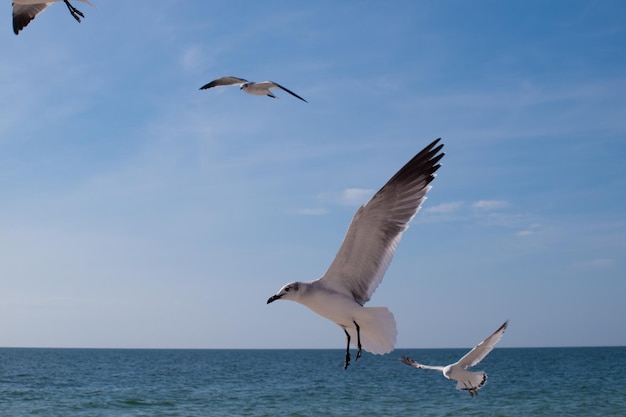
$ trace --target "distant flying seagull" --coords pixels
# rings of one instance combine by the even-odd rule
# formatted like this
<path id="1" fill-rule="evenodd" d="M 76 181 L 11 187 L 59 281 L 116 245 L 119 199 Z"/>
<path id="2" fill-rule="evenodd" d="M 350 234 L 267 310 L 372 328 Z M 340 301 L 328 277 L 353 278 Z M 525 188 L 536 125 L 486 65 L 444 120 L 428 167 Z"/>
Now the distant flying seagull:
<path id="1" fill-rule="evenodd" d="M 247 93 L 255 95 L 266 95 L 273 98 L 277 97 L 269 90 L 277 88 L 282 90 L 305 102 L 308 102 L 298 95 L 286 88 L 276 83 L 271 81 L 255 82 L 251 82 L 241 78 L 226 76 L 228 77 L 222 77 L 211 82 L 201 87 L 200 90 L 208 89 L 214 87 L 221 86 L 240 85 L 241 90 Z"/>
<path id="2" fill-rule="evenodd" d="M 492 350 L 494 346 L 501 338 L 508 324 L 507 320 L 491 335 L 476 346 L 468 353 L 457 362 L 446 366 L 430 366 L 421 364 L 408 357 L 404 356 L 400 359 L 403 363 L 421 369 L 429 369 L 441 371 L 446 378 L 457 381 L 456 389 L 468 391 L 471 397 L 477 396 L 477 390 L 481 388 L 485 383 L 487 379 L 487 375 L 484 371 L 474 372 L 467 371 L 467 368 L 474 366 L 481 362 Z"/>
<path id="3" fill-rule="evenodd" d="M 357 359 L 361 356 L 361 347 L 374 354 L 384 354 L 393 351 L 397 335 L 396 324 L 393 314 L 385 307 L 363 307 L 382 280 L 402 235 L 426 198 L 426 194 L 432 187 L 428 185 L 435 177 L 435 173 L 440 167 L 439 161 L 444 155 L 441 151 L 443 144 L 437 139 L 416 155 L 389 180 L 367 203 L 359 208 L 354 216 L 335 259 L 322 277 L 316 280 L 304 282 L 293 282 L 285 285 L 274 295 L 266 303 L 281 299 L 296 301 L 308 307 L 315 312 L 339 325 L 345 331 L 347 342 L 344 369 L 350 364 L 350 343 L 356 339 Z"/>
<path id="4" fill-rule="evenodd" d="M 68 8 L 72 16 L 80 23 L 80 18 L 84 18 L 84 14 L 73 6 L 68 0 L 51 0 L 47 1 L 37 0 L 13 0 L 13 30 L 16 35 L 25 27 L 40 13 L 53 3 L 56 2 L 63 1 Z M 90 5 L 95 6 L 87 0 L 77 0 Z"/>

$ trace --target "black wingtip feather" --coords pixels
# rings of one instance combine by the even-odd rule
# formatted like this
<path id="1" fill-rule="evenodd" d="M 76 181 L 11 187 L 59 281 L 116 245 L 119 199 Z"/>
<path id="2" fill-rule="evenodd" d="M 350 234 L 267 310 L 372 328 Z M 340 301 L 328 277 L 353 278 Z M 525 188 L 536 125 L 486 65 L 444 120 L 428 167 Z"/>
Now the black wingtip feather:
<path id="1" fill-rule="evenodd" d="M 440 161 L 446 153 L 441 151 L 444 145 L 443 143 L 436 145 L 440 142 L 441 138 L 438 138 L 428 145 L 408 162 L 388 181 L 386 185 L 399 182 L 410 181 L 414 178 L 416 172 L 427 176 L 426 184 L 429 184 L 435 177 L 434 173 L 441 167 Z"/>
<path id="2" fill-rule="evenodd" d="M 23 15 L 13 16 L 13 30 L 15 35 L 18 35 L 20 31 L 24 29 L 34 18 L 34 16 L 30 16 L 25 14 Z"/>

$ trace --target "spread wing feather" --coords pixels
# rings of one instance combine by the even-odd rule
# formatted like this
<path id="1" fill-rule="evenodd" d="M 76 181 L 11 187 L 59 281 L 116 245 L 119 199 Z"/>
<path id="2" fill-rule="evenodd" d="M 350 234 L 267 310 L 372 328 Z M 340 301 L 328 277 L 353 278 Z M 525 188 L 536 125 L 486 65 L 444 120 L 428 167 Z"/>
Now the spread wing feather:
<path id="1" fill-rule="evenodd" d="M 468 368 L 476 365 L 480 362 L 492 351 L 494 346 L 501 338 L 509 322 L 505 321 L 494 333 L 481 342 L 456 363 L 464 368 Z"/>
<path id="2" fill-rule="evenodd" d="M 200 90 L 207 89 L 214 87 L 221 86 L 228 86 L 232 85 L 241 84 L 248 82 L 247 80 L 241 78 L 229 76 L 225 76 L 212 81 L 206 84 L 200 88 Z"/>
<path id="3" fill-rule="evenodd" d="M 441 151 L 443 144 L 437 144 L 441 139 L 437 139 L 416 155 L 389 180 L 372 198 L 368 203 L 360 207 L 353 218 L 342 244 L 334 260 L 320 281 L 327 287 L 352 297 L 361 305 L 367 302 L 381 281 L 391 261 L 402 234 L 425 200 L 426 194 L 430 189 L 429 183 L 435 178 L 435 173 L 440 167 L 439 161 L 444 155 Z"/>
<path id="4" fill-rule="evenodd" d="M 52 2 L 43 2 L 38 4 L 22 5 L 13 3 L 13 30 L 16 35 L 32 21 L 35 17 L 49 6 Z"/>
<path id="5" fill-rule="evenodd" d="M 307 100 L 306 100 L 300 96 L 288 89 L 279 84 L 274 82 L 269 82 L 274 86 L 270 88 L 277 88 L 281 89 L 295 97 L 305 102 L 307 102 Z"/>

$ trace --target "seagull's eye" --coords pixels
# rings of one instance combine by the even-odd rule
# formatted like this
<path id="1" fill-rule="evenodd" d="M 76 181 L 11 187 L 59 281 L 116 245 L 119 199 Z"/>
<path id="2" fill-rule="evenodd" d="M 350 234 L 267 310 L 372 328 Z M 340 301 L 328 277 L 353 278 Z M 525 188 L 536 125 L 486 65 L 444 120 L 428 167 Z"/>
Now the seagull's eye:
<path id="1" fill-rule="evenodd" d="M 285 292 L 289 292 L 291 288 L 290 287 L 286 287 L 285 290 Z"/>

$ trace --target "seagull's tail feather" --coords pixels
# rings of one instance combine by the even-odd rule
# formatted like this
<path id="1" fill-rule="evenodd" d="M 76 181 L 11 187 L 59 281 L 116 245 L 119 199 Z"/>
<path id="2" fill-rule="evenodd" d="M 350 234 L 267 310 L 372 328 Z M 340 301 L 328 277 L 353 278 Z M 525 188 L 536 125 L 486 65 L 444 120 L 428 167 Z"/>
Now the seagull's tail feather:
<path id="1" fill-rule="evenodd" d="M 487 379 L 487 375 L 484 371 L 477 372 L 465 372 L 463 379 L 459 379 L 456 386 L 457 390 L 471 391 L 475 391 L 480 388 L 484 385 Z"/>
<path id="2" fill-rule="evenodd" d="M 394 348 L 396 341 L 397 334 L 396 323 L 393 314 L 385 307 L 365 307 L 360 309 L 355 321 L 359 324 L 362 348 L 371 353 L 376 354 L 385 354 L 391 352 Z M 351 338 L 351 343 L 356 345 L 357 341 L 356 329 L 348 328 Z"/>

